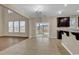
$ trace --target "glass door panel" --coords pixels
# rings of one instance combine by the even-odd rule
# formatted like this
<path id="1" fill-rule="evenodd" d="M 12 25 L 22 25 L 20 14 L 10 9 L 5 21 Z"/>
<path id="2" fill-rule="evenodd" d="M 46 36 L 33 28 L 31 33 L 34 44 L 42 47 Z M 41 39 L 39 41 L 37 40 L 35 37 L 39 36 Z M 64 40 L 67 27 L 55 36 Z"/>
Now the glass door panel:
<path id="1" fill-rule="evenodd" d="M 37 23 L 36 26 L 36 37 L 49 37 L 49 23 Z"/>

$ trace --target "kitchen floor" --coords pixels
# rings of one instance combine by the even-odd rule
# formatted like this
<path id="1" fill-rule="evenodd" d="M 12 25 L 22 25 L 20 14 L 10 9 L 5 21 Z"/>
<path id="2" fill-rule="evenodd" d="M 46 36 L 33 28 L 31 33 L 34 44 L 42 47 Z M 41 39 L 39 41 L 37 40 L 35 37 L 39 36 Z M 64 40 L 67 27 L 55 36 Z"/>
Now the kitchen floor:
<path id="1" fill-rule="evenodd" d="M 55 39 L 41 38 L 33 38 L 29 39 L 23 38 L 10 38 L 6 37 L 8 38 L 5 37 L 4 38 L 0 38 L 0 55 L 69 55 L 69 54 L 65 48 L 61 45 L 61 40 Z M 5 47 L 6 46 L 8 47 Z"/>

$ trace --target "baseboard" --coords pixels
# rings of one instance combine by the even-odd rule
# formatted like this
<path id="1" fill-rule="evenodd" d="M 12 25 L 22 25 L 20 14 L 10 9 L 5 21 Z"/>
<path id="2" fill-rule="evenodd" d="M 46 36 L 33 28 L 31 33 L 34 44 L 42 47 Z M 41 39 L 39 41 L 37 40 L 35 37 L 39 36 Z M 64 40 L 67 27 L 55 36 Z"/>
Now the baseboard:
<path id="1" fill-rule="evenodd" d="M 50 37 L 48 38 L 53 38 L 57 39 L 57 37 Z"/>
<path id="2" fill-rule="evenodd" d="M 0 38 L 4 37 L 5 36 L 0 36 Z"/>
<path id="3" fill-rule="evenodd" d="M 24 38 L 29 38 L 29 37 L 17 36 L 0 36 L 1 37 L 13 37 Z"/>
<path id="4" fill-rule="evenodd" d="M 0 35 L 0 37 L 4 36 L 5 35 Z"/>
<path id="5" fill-rule="evenodd" d="M 58 39 L 55 37 L 51 37 L 53 38 L 49 37 L 49 39 Z"/>
<path id="6" fill-rule="evenodd" d="M 64 43 L 61 43 L 64 48 L 72 55 L 74 55 L 72 53 L 67 47 Z"/>

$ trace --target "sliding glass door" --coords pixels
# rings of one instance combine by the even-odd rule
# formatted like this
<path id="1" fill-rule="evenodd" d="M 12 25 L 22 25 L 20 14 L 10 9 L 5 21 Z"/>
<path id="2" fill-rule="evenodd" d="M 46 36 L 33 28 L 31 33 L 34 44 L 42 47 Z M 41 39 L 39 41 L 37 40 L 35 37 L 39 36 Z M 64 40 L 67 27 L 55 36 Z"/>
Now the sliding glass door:
<path id="1" fill-rule="evenodd" d="M 45 38 L 49 37 L 49 23 L 36 23 L 36 37 L 47 37 Z"/>

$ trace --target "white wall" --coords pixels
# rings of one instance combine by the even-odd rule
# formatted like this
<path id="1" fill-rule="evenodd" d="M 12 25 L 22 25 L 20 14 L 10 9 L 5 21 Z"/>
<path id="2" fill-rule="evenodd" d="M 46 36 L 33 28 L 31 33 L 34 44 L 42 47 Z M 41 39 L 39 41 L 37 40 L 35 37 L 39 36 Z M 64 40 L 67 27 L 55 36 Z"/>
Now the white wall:
<path id="1" fill-rule="evenodd" d="M 11 14 L 8 13 L 8 9 L 2 6 L 0 6 L 0 36 L 16 36 L 29 37 L 29 20 L 27 18 L 20 15 L 14 12 Z M 25 33 L 18 33 L 20 32 L 16 33 L 12 33 L 8 32 L 8 21 L 14 21 L 15 19 L 17 21 L 18 20 L 22 21 L 20 20 L 24 21 L 23 20 L 26 22 L 25 25 Z"/>
<path id="2" fill-rule="evenodd" d="M 29 20 L 26 18 L 19 15 L 15 13 L 9 14 L 7 10 L 5 8 L 4 11 L 4 36 L 18 36 L 29 37 Z M 25 23 L 25 33 L 18 33 L 20 32 L 16 33 L 12 33 L 8 32 L 8 22 L 11 21 L 15 21 L 13 20 L 17 21 L 20 20 L 21 21 L 22 20 L 23 21 L 24 19 Z"/>
<path id="3" fill-rule="evenodd" d="M 43 18 L 42 22 L 48 22 L 50 27 L 49 28 L 50 31 L 49 30 L 50 38 L 57 38 L 57 31 L 56 31 L 57 30 L 57 20 L 56 20 L 56 17 L 45 17 Z M 35 24 L 36 22 L 40 22 L 37 19 L 31 18 L 29 21 L 26 21 L 29 22 L 29 25 L 27 27 L 29 26 L 29 30 L 26 31 L 29 32 L 29 35 L 30 37 L 35 37 L 36 35 L 35 35 Z M 11 4 L 10 6 L 9 4 L 5 4 L 4 6 L 9 8 L 21 14 L 20 14 L 29 18 L 25 13 L 24 11 L 20 10 L 17 7 Z M 7 18 L 9 16 L 5 15 L 5 19 L 8 19 L 4 21 L 5 22 L 5 30 L 4 30 L 5 34 L 4 35 L 13 35 L 14 34 L 8 33 L 7 31 L 8 29 L 6 28 L 7 27 L 7 21 L 10 20 Z M 15 34 L 14 35 L 15 35 Z"/>
<path id="4" fill-rule="evenodd" d="M 56 17 L 46 17 L 41 20 L 36 18 L 31 18 L 29 21 L 29 30 L 30 28 L 29 33 L 30 37 L 36 37 L 36 29 L 35 24 L 41 22 L 48 22 L 49 24 L 49 37 L 52 38 L 57 38 L 57 22 Z"/>
<path id="5" fill-rule="evenodd" d="M 19 10 L 19 6 L 17 9 L 16 4 L 1 4 L 4 6 L 14 11 L 15 11 L 23 16 L 27 18 L 30 18 L 28 17 L 30 16 L 26 15 L 25 11 L 24 11 L 20 9 Z"/>
<path id="6" fill-rule="evenodd" d="M 0 36 L 3 36 L 3 25 L 4 27 L 3 20 L 3 9 L 0 5 Z"/>

